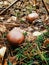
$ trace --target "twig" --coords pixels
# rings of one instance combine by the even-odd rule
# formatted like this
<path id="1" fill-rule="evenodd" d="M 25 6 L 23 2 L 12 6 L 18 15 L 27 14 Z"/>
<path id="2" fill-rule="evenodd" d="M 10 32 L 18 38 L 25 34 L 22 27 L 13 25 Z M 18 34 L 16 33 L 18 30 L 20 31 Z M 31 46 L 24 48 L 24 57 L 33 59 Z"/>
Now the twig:
<path id="1" fill-rule="evenodd" d="M 42 0 L 42 2 L 49 16 L 49 13 L 48 8 L 45 3 L 44 0 Z"/>
<path id="2" fill-rule="evenodd" d="M 4 25 L 8 25 L 13 26 L 11 25 L 19 27 L 21 25 L 19 24 L 13 23 L 15 24 L 11 23 L 3 23 Z"/>
<path id="3" fill-rule="evenodd" d="M 0 15 L 4 14 L 7 10 L 17 2 L 21 0 L 16 0 L 11 4 L 9 5 L 11 6 L 9 6 L 5 9 L 2 11 L 1 11 Z"/>

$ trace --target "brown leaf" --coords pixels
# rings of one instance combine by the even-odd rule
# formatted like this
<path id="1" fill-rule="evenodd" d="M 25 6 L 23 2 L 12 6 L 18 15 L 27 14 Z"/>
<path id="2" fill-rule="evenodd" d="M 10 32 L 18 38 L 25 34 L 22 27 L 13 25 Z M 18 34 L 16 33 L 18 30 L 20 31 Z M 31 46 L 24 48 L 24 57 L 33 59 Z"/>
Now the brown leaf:
<path id="1" fill-rule="evenodd" d="M 43 46 L 47 46 L 45 45 L 49 44 L 49 38 L 45 40 Z"/>

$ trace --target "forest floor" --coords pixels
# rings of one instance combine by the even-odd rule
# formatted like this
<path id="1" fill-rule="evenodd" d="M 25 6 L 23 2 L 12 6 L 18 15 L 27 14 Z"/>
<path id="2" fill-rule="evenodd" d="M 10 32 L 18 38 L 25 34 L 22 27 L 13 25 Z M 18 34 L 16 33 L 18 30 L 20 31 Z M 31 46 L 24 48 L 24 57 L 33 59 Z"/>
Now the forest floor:
<path id="1" fill-rule="evenodd" d="M 34 0 L 21 0 L 16 3 L 8 9 L 7 10 L 6 9 L 8 7 L 12 4 L 14 0 L 0 0 L 0 51 L 2 47 L 6 47 L 6 51 L 3 58 L 0 58 L 0 65 L 49 65 L 49 16 L 47 11 L 44 6 L 42 2 L 42 0 L 38 0 L 36 3 Z M 23 43 L 19 45 L 15 46 L 12 46 L 10 43 L 7 38 L 7 35 L 9 32 L 10 31 L 15 27 L 18 28 L 22 30 L 25 37 L 25 39 Z M 38 19 L 36 19 L 30 23 L 27 19 L 26 21 L 26 17 L 31 13 L 34 13 L 35 12 L 39 15 Z M 42 31 L 42 34 L 38 36 L 33 36 L 33 33 L 37 31 L 41 33 Z M 49 11 L 49 3 L 45 3 L 47 4 L 47 8 Z M 4 12 L 1 14 L 2 11 L 4 11 L 4 8 L 6 11 Z M 0 54 L 2 53 L 1 51 Z"/>

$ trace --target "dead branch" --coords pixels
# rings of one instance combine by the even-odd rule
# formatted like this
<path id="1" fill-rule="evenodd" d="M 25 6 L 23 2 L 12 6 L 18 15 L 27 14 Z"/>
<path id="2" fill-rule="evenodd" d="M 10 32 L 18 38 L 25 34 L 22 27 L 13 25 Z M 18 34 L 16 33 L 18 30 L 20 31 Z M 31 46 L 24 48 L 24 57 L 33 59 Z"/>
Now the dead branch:
<path id="1" fill-rule="evenodd" d="M 49 16 L 49 12 L 47 7 L 44 1 L 45 0 L 42 0 L 42 2 Z"/>
<path id="2" fill-rule="evenodd" d="M 1 11 L 0 15 L 4 14 L 9 8 L 13 6 L 16 2 L 20 1 L 21 0 L 16 0 L 11 4 L 7 7 L 7 8 L 2 11 Z"/>

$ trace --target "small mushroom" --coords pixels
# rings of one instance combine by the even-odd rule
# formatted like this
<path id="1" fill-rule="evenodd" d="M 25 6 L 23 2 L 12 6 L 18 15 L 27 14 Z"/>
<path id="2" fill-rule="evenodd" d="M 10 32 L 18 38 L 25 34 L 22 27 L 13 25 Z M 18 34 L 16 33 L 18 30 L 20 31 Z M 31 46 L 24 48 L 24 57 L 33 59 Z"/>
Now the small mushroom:
<path id="1" fill-rule="evenodd" d="M 30 14 L 25 18 L 30 22 L 31 22 L 38 18 L 38 14 L 36 12 L 34 12 Z"/>
<path id="2" fill-rule="evenodd" d="M 11 45 L 18 45 L 20 44 L 24 41 L 24 37 L 23 33 L 19 30 L 21 29 L 19 29 L 15 27 L 16 28 L 14 28 L 7 34 L 7 38 L 11 43 Z"/>

